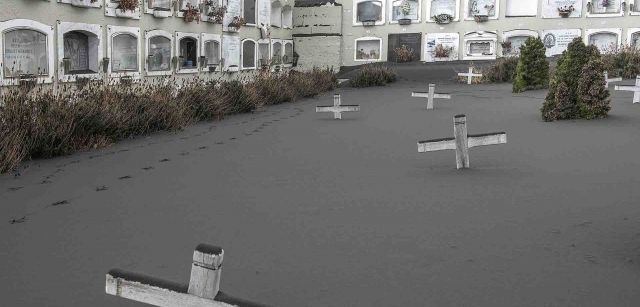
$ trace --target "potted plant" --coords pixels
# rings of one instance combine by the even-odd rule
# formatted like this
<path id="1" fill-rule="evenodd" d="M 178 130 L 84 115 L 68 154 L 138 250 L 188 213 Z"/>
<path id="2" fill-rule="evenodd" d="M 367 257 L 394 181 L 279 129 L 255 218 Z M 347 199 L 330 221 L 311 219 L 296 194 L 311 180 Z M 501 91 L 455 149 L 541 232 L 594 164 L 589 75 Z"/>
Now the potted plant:
<path id="1" fill-rule="evenodd" d="M 454 17 L 453 16 L 449 14 L 444 13 L 442 14 L 436 15 L 431 18 L 437 23 L 440 24 L 447 24 L 453 21 Z"/>
<path id="2" fill-rule="evenodd" d="M 235 31 L 237 31 L 239 30 L 241 26 L 245 24 L 245 21 L 243 17 L 238 16 L 234 16 L 232 20 L 228 25 L 229 29 L 235 29 Z"/>
<path id="3" fill-rule="evenodd" d="M 227 10 L 227 6 L 218 6 L 213 0 L 209 0 L 205 2 L 205 14 L 209 17 L 209 21 L 211 21 L 214 23 L 222 24 L 223 19 L 225 14 Z"/>
<path id="4" fill-rule="evenodd" d="M 184 12 L 184 18 L 185 22 L 191 22 L 195 20 L 198 24 L 200 20 L 200 12 L 198 8 L 196 8 L 189 3 L 186 5 L 186 9 Z"/>
<path id="5" fill-rule="evenodd" d="M 406 16 L 410 14 L 411 12 L 411 5 L 408 0 L 402 0 L 399 10 L 403 17 L 405 17 L 405 18 L 398 19 L 398 23 L 401 25 L 407 25 L 411 24 L 412 20 L 410 18 L 406 18 Z"/>
<path id="6" fill-rule="evenodd" d="M 512 46 L 512 42 L 510 41 L 503 41 L 501 44 L 501 46 L 503 50 L 504 53 L 511 53 Z"/>
<path id="7" fill-rule="evenodd" d="M 361 21 L 363 26 L 374 26 L 376 22 L 376 20 L 365 20 Z"/>
<path id="8" fill-rule="evenodd" d="M 573 5 L 564 5 L 566 6 L 561 6 L 557 8 L 558 12 L 561 17 L 566 18 L 570 16 L 575 9 Z"/>
<path id="9" fill-rule="evenodd" d="M 441 44 L 437 44 L 433 52 L 434 54 L 435 61 L 444 61 L 448 60 L 453 50 L 453 47 L 446 47 Z"/>

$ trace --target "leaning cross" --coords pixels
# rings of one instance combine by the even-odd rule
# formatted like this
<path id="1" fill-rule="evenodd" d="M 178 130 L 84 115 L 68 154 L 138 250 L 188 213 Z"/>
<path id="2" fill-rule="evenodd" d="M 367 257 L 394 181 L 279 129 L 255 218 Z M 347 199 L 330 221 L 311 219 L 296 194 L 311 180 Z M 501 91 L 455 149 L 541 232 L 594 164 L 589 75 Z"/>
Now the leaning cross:
<path id="1" fill-rule="evenodd" d="M 469 156 L 468 149 L 473 147 L 489 145 L 503 144 L 507 143 L 507 136 L 505 132 L 490 133 L 477 135 L 467 135 L 466 116 L 464 115 L 456 115 L 454 118 L 454 138 L 444 138 L 418 142 L 418 152 L 422 153 L 427 152 L 443 150 L 454 149 L 456 154 L 456 159 L 457 169 L 465 168 L 469 168 Z"/>
<path id="2" fill-rule="evenodd" d="M 634 103 L 640 103 L 640 76 L 639 74 L 636 78 L 635 86 L 620 86 L 616 85 L 614 90 L 621 91 L 630 91 L 634 92 L 633 104 Z"/>
<path id="3" fill-rule="evenodd" d="M 435 84 L 429 84 L 429 91 L 428 93 L 420 92 L 412 92 L 412 97 L 416 97 L 427 98 L 427 109 L 429 110 L 434 109 L 434 99 L 451 99 L 451 95 L 447 94 L 439 94 L 435 93 Z"/>
<path id="4" fill-rule="evenodd" d="M 120 297 L 156 306 L 172 307 L 179 306 L 194 307 L 198 306 L 209 307 L 231 307 L 236 306 L 240 300 L 229 296 L 219 290 L 222 264 L 224 255 L 223 248 L 204 244 L 199 244 L 194 251 L 189 285 L 185 285 L 116 269 L 110 270 L 106 276 L 106 293 Z M 264 305 L 248 302 L 242 306 L 264 306 Z"/>
<path id="5" fill-rule="evenodd" d="M 621 77 L 613 78 L 610 79 L 607 71 L 605 71 L 604 74 L 604 79 L 606 83 L 606 88 L 610 87 L 609 86 L 609 83 L 614 82 L 619 82 L 623 80 Z"/>
<path id="6" fill-rule="evenodd" d="M 334 94 L 333 99 L 334 97 L 334 102 L 333 106 L 316 106 L 316 112 L 334 112 L 334 119 L 342 119 L 341 114 L 343 112 L 356 112 L 360 111 L 360 105 L 341 105 L 341 98 L 340 94 Z"/>
<path id="7" fill-rule="evenodd" d="M 459 76 L 467 77 L 467 84 L 472 84 L 472 81 L 473 77 L 481 77 L 484 75 L 480 74 L 474 74 L 473 71 L 473 67 L 469 67 L 469 72 L 467 73 L 458 73 L 458 77 Z"/>

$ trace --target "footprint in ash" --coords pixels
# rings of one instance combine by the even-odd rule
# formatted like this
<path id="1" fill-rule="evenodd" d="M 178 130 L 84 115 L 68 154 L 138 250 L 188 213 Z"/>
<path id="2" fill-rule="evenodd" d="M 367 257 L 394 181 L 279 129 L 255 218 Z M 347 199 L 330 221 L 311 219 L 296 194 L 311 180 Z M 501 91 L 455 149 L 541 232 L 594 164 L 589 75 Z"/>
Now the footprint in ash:
<path id="1" fill-rule="evenodd" d="M 18 224 L 26 222 L 26 216 L 22 216 L 24 217 L 21 217 L 17 219 L 14 219 L 16 218 L 10 220 L 9 223 L 12 224 Z"/>
<path id="2" fill-rule="evenodd" d="M 104 191 L 108 190 L 108 187 L 104 185 L 96 187 L 96 191 L 98 192 L 100 191 Z"/>
<path id="3" fill-rule="evenodd" d="M 63 205 L 65 205 L 69 204 L 69 201 L 67 200 L 60 200 L 62 201 L 57 201 L 53 203 L 50 204 L 51 207 L 55 207 Z"/>
<path id="4" fill-rule="evenodd" d="M 148 166 L 141 168 L 146 171 L 153 169 L 155 168 L 151 166 Z"/>
<path id="5" fill-rule="evenodd" d="M 170 161 L 170 159 L 166 158 L 159 160 L 159 162 L 164 162 L 162 163 Z"/>
<path id="6" fill-rule="evenodd" d="M 19 186 L 15 187 L 9 187 L 8 190 L 13 192 L 16 191 L 17 191 L 24 188 L 25 187 Z"/>
<path id="7" fill-rule="evenodd" d="M 117 178 L 120 180 L 131 179 L 132 177 L 128 175 L 123 176 Z"/>

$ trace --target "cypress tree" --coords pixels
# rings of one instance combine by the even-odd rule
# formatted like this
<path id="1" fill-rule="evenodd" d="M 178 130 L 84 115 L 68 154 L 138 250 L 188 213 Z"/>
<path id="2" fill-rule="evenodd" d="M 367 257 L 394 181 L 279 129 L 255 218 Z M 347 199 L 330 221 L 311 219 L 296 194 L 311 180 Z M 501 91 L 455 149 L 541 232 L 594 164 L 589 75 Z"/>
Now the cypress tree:
<path id="1" fill-rule="evenodd" d="M 580 79 L 578 80 L 577 95 L 578 105 L 581 118 L 590 119 L 602 118 L 606 117 L 611 108 L 610 103 L 610 93 L 606 86 L 603 73 L 604 65 L 601 60 L 593 59 L 583 67 Z"/>
<path id="2" fill-rule="evenodd" d="M 520 48 L 520 55 L 516 69 L 516 74 L 513 86 L 513 92 L 516 93 L 528 90 L 546 88 L 549 84 L 549 63 L 546 59 L 546 49 L 543 42 L 540 38 L 535 38 L 529 37 Z"/>

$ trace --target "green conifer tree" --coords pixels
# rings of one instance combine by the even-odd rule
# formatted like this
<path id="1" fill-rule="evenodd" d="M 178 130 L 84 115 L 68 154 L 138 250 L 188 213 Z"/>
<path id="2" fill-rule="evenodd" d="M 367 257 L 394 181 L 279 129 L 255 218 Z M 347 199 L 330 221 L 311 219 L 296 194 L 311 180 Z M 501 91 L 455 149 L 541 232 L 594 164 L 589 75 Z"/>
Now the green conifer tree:
<path id="1" fill-rule="evenodd" d="M 605 118 L 610 110 L 610 93 L 606 86 L 603 73 L 604 65 L 601 60 L 594 59 L 590 61 L 583 67 L 580 78 L 578 81 L 577 94 L 577 98 L 580 116 L 581 118 L 590 119 Z"/>
<path id="2" fill-rule="evenodd" d="M 540 38 L 535 38 L 529 37 L 520 48 L 520 55 L 516 70 L 516 74 L 513 86 L 513 92 L 516 93 L 528 90 L 546 88 L 549 84 L 549 63 L 546 59 L 546 49 L 543 42 Z"/>

